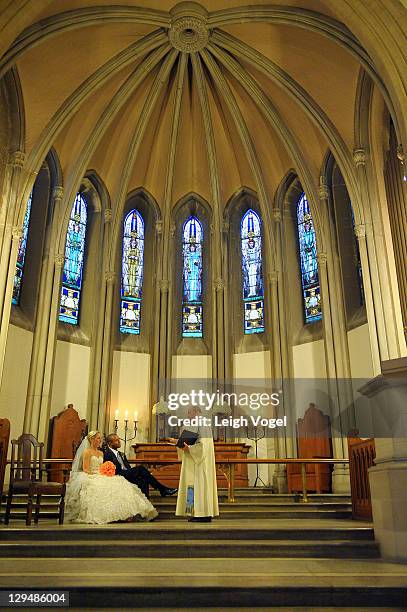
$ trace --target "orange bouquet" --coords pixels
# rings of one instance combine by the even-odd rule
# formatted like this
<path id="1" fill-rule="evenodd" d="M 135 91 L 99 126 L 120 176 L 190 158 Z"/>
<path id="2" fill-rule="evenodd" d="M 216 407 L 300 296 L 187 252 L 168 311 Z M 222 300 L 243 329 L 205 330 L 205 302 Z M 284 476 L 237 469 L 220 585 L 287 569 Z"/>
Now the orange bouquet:
<path id="1" fill-rule="evenodd" d="M 112 461 L 107 461 L 103 463 L 102 463 L 99 468 L 99 472 L 101 475 L 110 476 L 114 476 L 116 472 L 116 468 Z"/>

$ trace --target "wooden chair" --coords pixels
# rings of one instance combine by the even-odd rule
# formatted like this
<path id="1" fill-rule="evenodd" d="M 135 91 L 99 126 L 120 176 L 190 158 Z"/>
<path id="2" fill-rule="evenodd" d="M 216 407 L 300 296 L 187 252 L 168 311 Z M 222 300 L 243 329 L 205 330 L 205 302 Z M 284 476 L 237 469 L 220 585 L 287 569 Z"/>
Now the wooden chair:
<path id="1" fill-rule="evenodd" d="M 57 482 L 43 482 L 43 476 L 46 471 L 43 462 L 43 456 L 44 444 L 38 442 L 32 434 L 23 434 L 16 440 L 11 441 L 12 446 L 9 489 L 4 522 L 8 525 L 12 507 L 26 507 L 26 526 L 31 524 L 33 508 L 35 509 L 34 522 L 38 524 L 42 495 L 56 495 L 60 497 L 58 516 L 60 525 L 64 521 L 64 503 L 66 484 Z M 29 496 L 26 504 L 21 502 L 13 503 L 14 494 Z M 36 497 L 35 504 L 32 498 Z"/>
<path id="2" fill-rule="evenodd" d="M 67 408 L 62 411 L 56 416 L 52 418 L 51 422 L 49 442 L 49 458 L 64 458 L 73 459 L 78 448 L 84 436 L 86 435 L 88 427 L 85 419 L 80 419 L 78 412 L 74 409 L 72 404 L 69 404 Z M 70 464 L 60 464 L 54 472 L 52 476 L 52 481 L 64 482 L 64 470 L 70 470 Z"/>
<path id="3" fill-rule="evenodd" d="M 329 417 L 325 415 L 311 402 L 304 415 L 304 418 L 298 420 L 297 431 L 297 444 L 298 458 L 328 458 L 332 457 L 332 445 L 330 423 Z M 306 464 L 306 471 L 307 491 L 315 491 L 316 493 L 331 492 L 331 466 L 326 464 Z M 287 469 L 288 492 L 290 493 L 302 491 L 301 464 L 288 464 Z"/>
<path id="4" fill-rule="evenodd" d="M 7 457 L 9 441 L 10 431 L 10 423 L 8 419 L 0 419 L 0 505 L 1 505 L 5 474 L 6 467 L 7 463 Z"/>

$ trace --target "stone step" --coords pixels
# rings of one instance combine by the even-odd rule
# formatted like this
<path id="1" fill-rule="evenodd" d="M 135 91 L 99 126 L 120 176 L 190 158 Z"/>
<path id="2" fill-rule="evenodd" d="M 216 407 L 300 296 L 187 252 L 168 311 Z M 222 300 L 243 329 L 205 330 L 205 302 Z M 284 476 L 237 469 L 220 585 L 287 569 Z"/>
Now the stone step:
<path id="1" fill-rule="evenodd" d="M 0 555 L 4 558 L 90 558 L 94 557 L 115 558 L 225 558 L 241 558 L 249 555 L 258 558 L 334 558 L 367 559 L 380 557 L 377 542 L 336 540 L 316 542 L 304 540 L 287 541 L 283 540 L 263 541 L 220 539 L 210 541 L 197 539 L 193 540 L 152 541 L 144 539 L 133 540 L 132 542 L 114 541 L 78 541 L 74 539 L 67 542 L 38 541 L 34 543 L 29 541 L 9 542 L 0 544 Z"/>
<path id="2" fill-rule="evenodd" d="M 190 608 L 217 606 L 217 609 L 255 607 L 267 608 L 281 606 L 294 609 L 300 606 L 333 608 L 350 606 L 367 610 L 378 607 L 398 607 L 405 609 L 407 598 L 407 566 L 374 559 L 369 560 L 292 558 L 288 559 L 258 559 L 248 556 L 242 559 L 232 558 L 225 564 L 225 559 L 178 558 L 175 564 L 173 559 L 157 559 L 83 558 L 80 563 L 75 559 L 42 559 L 39 564 L 30 559 L 0 559 L 0 580 L 3 589 L 63 589 L 69 591 L 71 608 L 117 609 L 136 608 L 150 609 L 158 607 L 180 609 L 180 601 Z"/>
<path id="3" fill-rule="evenodd" d="M 150 541 L 195 540 L 248 540 L 257 541 L 284 540 L 331 541 L 340 540 L 368 542 L 374 540 L 374 532 L 371 526 L 342 521 L 338 527 L 336 522 L 326 527 L 322 525 L 314 527 L 298 525 L 298 521 L 289 521 L 282 527 L 265 520 L 261 526 L 250 521 L 243 526 L 233 522 L 225 527 L 220 520 L 216 519 L 210 525 L 204 524 L 169 521 L 166 525 L 156 521 L 149 523 L 116 524 L 108 526 L 79 525 L 47 526 L 40 522 L 38 526 L 34 525 L 30 527 L 11 525 L 0 530 L 0 536 L 1 542 L 34 542 L 38 541 L 57 542 L 63 542 L 73 539 L 78 542 L 90 540 L 105 543 L 112 541 L 122 541 L 131 542 L 146 538 Z"/>
<path id="4" fill-rule="evenodd" d="M 255 520 L 259 519 L 276 518 L 282 519 L 297 518 L 308 518 L 323 519 L 327 518 L 334 519 L 342 519 L 351 518 L 352 514 L 351 509 L 340 510 L 308 507 L 299 505 L 294 508 L 287 508 L 279 509 L 274 506 L 263 508 L 250 507 L 244 506 L 240 508 L 236 508 L 230 504 L 221 508 L 219 518 L 238 519 L 251 519 Z M 158 508 L 160 519 L 168 519 L 175 515 L 175 508 Z"/>

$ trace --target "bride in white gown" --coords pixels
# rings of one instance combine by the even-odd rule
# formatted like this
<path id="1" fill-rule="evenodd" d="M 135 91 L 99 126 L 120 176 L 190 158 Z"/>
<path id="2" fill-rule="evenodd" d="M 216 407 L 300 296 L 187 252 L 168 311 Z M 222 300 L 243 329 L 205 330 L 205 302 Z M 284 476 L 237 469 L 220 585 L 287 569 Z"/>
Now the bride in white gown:
<path id="1" fill-rule="evenodd" d="M 131 483 L 121 476 L 107 476 L 99 473 L 99 469 L 103 462 L 103 454 L 99 449 L 102 438 L 99 432 L 93 431 L 83 440 L 74 458 L 70 478 L 67 484 L 65 502 L 66 508 L 65 517 L 68 522 L 97 524 L 105 524 L 121 520 L 125 520 L 138 515 L 147 520 L 153 520 L 158 514 L 155 508 L 137 486 Z"/>

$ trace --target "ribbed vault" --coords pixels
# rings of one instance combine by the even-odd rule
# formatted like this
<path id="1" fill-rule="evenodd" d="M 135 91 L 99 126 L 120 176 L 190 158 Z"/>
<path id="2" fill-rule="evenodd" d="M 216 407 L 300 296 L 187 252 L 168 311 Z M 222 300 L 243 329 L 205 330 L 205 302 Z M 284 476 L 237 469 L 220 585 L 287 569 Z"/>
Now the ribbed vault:
<path id="1" fill-rule="evenodd" d="M 386 101 L 388 95 L 369 55 L 347 28 L 318 0 L 303 0 L 295 6 L 254 3 L 247 7 L 238 2 L 230 9 L 217 2 L 205 7 L 194 2 L 132 2 L 117 6 L 103 1 L 94 6 L 86 0 L 45 5 L 38 21 L 23 30 L 0 61 L 0 75 L 13 66 L 18 70 L 25 109 L 25 137 L 26 169 L 21 186 L 19 220 L 34 179 L 48 151 L 53 146 L 63 168 L 64 210 L 58 241 L 62 252 L 70 205 L 85 173 L 91 169 L 99 174 L 109 193 L 113 211 L 113 236 L 117 235 L 127 193 L 142 186 L 157 200 L 166 224 L 172 208 L 186 193 L 197 192 L 212 205 L 215 229 L 221 226 L 224 206 L 243 185 L 256 192 L 264 219 L 269 217 L 276 191 L 284 176 L 294 169 L 310 199 L 322 249 L 324 240 L 317 195 L 319 176 L 327 150 L 331 149 L 345 177 L 357 219 L 361 218 L 360 197 L 352 155 L 355 144 L 354 113 L 358 80 L 362 68 L 370 75 Z M 273 253 L 272 236 L 267 236 L 268 249 Z"/>

